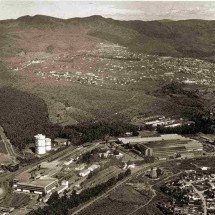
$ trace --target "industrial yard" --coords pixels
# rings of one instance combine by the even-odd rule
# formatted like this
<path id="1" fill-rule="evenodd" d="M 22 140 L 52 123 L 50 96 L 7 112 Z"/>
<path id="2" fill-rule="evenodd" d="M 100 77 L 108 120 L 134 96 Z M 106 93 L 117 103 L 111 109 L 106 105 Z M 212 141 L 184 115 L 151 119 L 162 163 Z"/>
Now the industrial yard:
<path id="1" fill-rule="evenodd" d="M 13 185 L 12 189 L 13 195 L 25 195 L 26 199 L 30 199 L 28 204 L 24 199 L 15 208 L 12 214 L 17 214 L 20 210 L 23 214 L 23 207 L 27 212 L 39 207 L 44 207 L 52 194 L 56 192 L 61 196 L 65 195 L 70 196 L 74 191 L 78 194 L 88 189 L 92 189 L 96 186 L 98 186 L 116 178 L 123 180 L 125 172 L 130 169 L 132 175 L 144 169 L 146 177 L 153 178 L 157 178 L 163 171 L 165 176 L 168 171 L 157 168 L 156 163 L 168 162 L 174 159 L 180 160 L 193 158 L 197 156 L 202 156 L 204 152 L 202 143 L 194 139 L 175 134 L 169 134 L 163 135 L 155 134 L 151 131 L 151 136 L 146 137 L 139 136 L 133 137 L 131 132 L 127 132 L 124 137 L 115 138 L 110 141 L 97 141 L 80 146 L 73 146 L 65 139 L 59 138 L 52 140 L 44 135 L 40 134 L 35 135 L 35 156 L 42 160 L 30 166 L 26 166 L 24 170 L 20 169 L 13 180 Z M 148 185 L 144 188 L 139 187 L 139 185 L 135 185 L 137 190 L 146 189 Z M 148 198 L 153 195 L 153 191 L 148 190 Z M 61 151 L 55 152 L 56 148 L 63 147 Z M 151 170 L 149 167 L 150 165 L 156 165 Z"/>
<path id="2" fill-rule="evenodd" d="M 150 211 L 150 207 L 162 214 L 162 207 L 157 207 L 153 202 L 161 195 L 158 185 L 164 181 L 180 174 L 184 171 L 185 167 L 190 168 L 189 160 L 193 160 L 204 157 L 213 156 L 213 151 L 208 149 L 214 145 L 214 135 L 200 133 L 196 135 L 166 134 L 160 133 L 156 130 L 159 126 L 176 128 L 175 123 L 181 126 L 195 123 L 181 119 L 155 115 L 141 120 L 138 126 L 139 130 L 128 130 L 124 130 L 124 134 L 118 137 L 105 135 L 104 139 L 76 144 L 70 139 L 59 137 L 55 138 L 51 138 L 47 135 L 42 134 L 35 134 L 33 142 L 25 149 L 26 155 L 31 154 L 32 159 L 30 164 L 20 163 L 19 169 L 7 170 L 3 169 L 2 178 L 11 179 L 10 185 L 4 185 L 3 192 L 10 192 L 7 198 L 7 205 L 2 199 L 2 209 L 13 215 L 20 214 L 26 214 L 31 211 L 40 208 L 44 208 L 49 205 L 53 195 L 58 195 L 60 199 L 66 198 L 68 200 L 79 196 L 83 199 L 77 205 L 70 208 L 71 214 L 87 214 L 86 207 L 91 211 L 95 207 L 100 207 L 98 214 L 103 213 L 103 205 L 110 205 L 111 208 L 119 207 L 122 214 L 141 212 L 144 207 Z M 112 210 L 107 208 L 106 214 L 111 214 Z M 101 124 L 98 129 L 107 124 Z M 126 208 L 124 205 L 125 201 L 127 204 Z"/>

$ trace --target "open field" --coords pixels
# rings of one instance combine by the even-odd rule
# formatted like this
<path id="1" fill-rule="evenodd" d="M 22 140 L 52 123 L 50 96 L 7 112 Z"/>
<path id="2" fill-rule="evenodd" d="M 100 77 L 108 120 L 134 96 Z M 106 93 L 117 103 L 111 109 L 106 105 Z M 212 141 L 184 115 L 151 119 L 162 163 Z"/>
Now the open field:
<path id="1" fill-rule="evenodd" d="M 111 194 L 107 197 L 97 202 L 91 206 L 90 206 L 78 214 L 84 215 L 93 214 L 91 213 L 98 215 L 104 214 L 104 213 L 108 215 L 119 214 L 125 215 L 130 213 L 131 211 L 137 209 L 140 204 L 144 204 L 150 197 L 150 195 L 142 195 L 129 186 L 127 185 L 126 185 L 115 191 L 111 192 Z"/>

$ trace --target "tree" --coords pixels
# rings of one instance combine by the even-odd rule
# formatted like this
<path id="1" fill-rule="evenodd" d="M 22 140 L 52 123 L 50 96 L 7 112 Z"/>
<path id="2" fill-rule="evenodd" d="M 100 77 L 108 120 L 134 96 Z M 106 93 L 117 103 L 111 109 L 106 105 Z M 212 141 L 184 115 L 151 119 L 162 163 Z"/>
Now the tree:
<path id="1" fill-rule="evenodd" d="M 60 198 L 58 193 L 57 192 L 53 192 L 49 199 L 48 198 L 47 204 L 52 205 L 54 205 L 58 203 Z"/>
<path id="2" fill-rule="evenodd" d="M 131 175 L 131 171 L 132 170 L 128 169 L 125 171 L 125 175 L 127 178 L 127 176 Z"/>

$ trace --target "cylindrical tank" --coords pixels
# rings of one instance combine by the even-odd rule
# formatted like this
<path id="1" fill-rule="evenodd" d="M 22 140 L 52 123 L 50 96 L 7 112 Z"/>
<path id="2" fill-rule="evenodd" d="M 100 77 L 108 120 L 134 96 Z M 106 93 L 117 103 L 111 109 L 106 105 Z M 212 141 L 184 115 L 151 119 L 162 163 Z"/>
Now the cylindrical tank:
<path id="1" fill-rule="evenodd" d="M 50 151 L 51 149 L 51 139 L 50 138 L 46 138 L 45 141 L 45 145 L 46 151 Z"/>
<path id="2" fill-rule="evenodd" d="M 40 134 L 39 134 L 35 136 L 35 140 L 36 152 L 37 154 L 41 155 L 46 153 L 46 148 L 45 139 L 46 139 L 44 135 Z"/>

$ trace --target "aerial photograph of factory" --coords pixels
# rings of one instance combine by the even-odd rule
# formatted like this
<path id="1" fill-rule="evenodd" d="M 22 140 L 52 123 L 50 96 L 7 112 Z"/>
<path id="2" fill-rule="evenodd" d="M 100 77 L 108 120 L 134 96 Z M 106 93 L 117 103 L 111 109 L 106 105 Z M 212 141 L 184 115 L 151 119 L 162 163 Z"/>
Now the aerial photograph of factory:
<path id="1" fill-rule="evenodd" d="M 122 1 L 24 0 L 0 0 L 0 215 L 215 215 L 215 1 Z"/>

